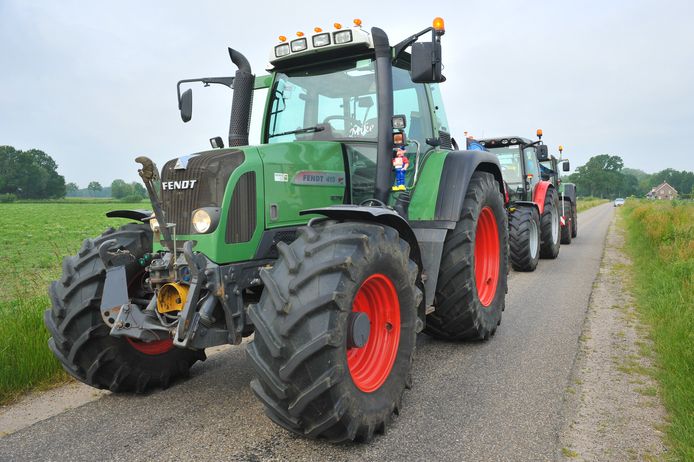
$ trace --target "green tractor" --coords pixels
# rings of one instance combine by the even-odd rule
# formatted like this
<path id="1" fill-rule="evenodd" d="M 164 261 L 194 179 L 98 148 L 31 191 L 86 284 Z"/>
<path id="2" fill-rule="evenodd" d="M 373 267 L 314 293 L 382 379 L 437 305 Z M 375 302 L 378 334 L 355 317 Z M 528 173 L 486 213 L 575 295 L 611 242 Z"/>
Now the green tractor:
<path id="1" fill-rule="evenodd" d="M 479 145 L 499 158 L 507 188 L 508 198 L 510 259 L 513 269 L 517 271 L 535 271 L 540 257 L 554 259 L 559 255 L 561 220 L 559 194 L 555 184 L 541 176 L 541 163 L 548 159 L 548 148 L 541 140 L 542 130 L 537 129 L 538 140 L 534 141 L 518 136 L 511 136 L 479 140 Z"/>
<path id="2" fill-rule="evenodd" d="M 561 232 L 561 244 L 570 244 L 573 238 L 577 237 L 577 190 L 575 184 L 562 181 L 559 172 L 559 164 L 561 164 L 564 172 L 570 171 L 570 163 L 568 159 L 563 159 L 563 145 L 558 145 L 559 155 L 558 159 L 553 155 L 549 155 L 545 160 L 540 163 L 542 179 L 551 182 L 559 190 L 560 196 Z"/>
<path id="3" fill-rule="evenodd" d="M 139 156 L 140 174 L 149 193 L 153 211 L 114 211 L 106 215 L 139 221 L 86 240 L 77 255 L 64 259 L 62 278 L 50 286 L 52 305 L 45 315 L 50 347 L 67 371 L 83 383 L 117 392 L 145 392 L 186 375 L 197 360 L 204 360 L 206 347 L 238 343 L 254 333 L 246 352 L 256 375 L 250 386 L 274 422 L 295 433 L 337 441 L 367 441 L 383 431 L 400 408 L 403 390 L 411 385 L 411 369 L 417 334 L 422 330 L 442 340 L 489 339 L 500 324 L 507 288 L 507 225 L 501 169 L 496 156 L 484 152 L 455 150 L 440 94 L 443 21 L 437 18 L 433 25 L 392 46 L 383 29 L 364 30 L 356 19 L 354 26 L 282 40 L 272 49 L 270 75 L 255 77 L 247 60 L 237 51 L 229 49 L 231 60 L 239 68 L 233 77 L 191 79 L 179 82 L 179 107 L 183 121 L 191 120 L 192 90 L 181 91 L 182 84 L 197 82 L 234 87 L 227 148 L 219 137 L 211 140 L 214 149 L 172 159 L 159 171 L 150 159 Z M 260 145 L 248 146 L 253 94 L 266 93 Z M 405 170 L 403 184 L 394 184 L 393 161 Z"/>

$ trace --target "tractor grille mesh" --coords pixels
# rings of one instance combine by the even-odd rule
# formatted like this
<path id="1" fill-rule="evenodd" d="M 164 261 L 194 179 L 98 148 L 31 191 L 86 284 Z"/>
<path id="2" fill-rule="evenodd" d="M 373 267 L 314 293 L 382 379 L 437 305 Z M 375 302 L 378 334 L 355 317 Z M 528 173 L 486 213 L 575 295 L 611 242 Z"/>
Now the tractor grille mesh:
<path id="1" fill-rule="evenodd" d="M 236 150 L 226 150 L 203 153 L 190 158 L 185 169 L 175 169 L 178 159 L 173 159 L 165 164 L 161 173 L 162 182 L 179 182 L 196 180 L 194 187 L 189 189 L 163 189 L 161 193 L 163 209 L 167 222 L 176 224 L 176 233 L 180 235 L 192 234 L 191 218 L 194 210 L 203 207 L 220 207 L 230 175 L 244 160 L 243 152 Z"/>
<path id="2" fill-rule="evenodd" d="M 256 227 L 257 208 L 256 205 L 256 177 L 255 172 L 245 172 L 239 179 L 233 191 L 230 210 L 229 211 L 226 232 L 226 243 L 237 243 L 246 242 L 251 239 Z"/>

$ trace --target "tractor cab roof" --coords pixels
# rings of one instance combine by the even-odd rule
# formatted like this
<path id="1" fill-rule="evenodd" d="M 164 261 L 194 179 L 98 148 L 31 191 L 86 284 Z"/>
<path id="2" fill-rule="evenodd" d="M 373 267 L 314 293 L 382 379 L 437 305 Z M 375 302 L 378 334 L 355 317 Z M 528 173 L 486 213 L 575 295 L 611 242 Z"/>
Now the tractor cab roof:
<path id="1" fill-rule="evenodd" d="M 503 136 L 505 137 L 487 138 L 479 140 L 480 144 L 486 148 L 494 148 L 503 147 L 511 145 L 525 145 L 530 144 L 533 142 L 526 138 L 518 136 Z"/>
<path id="2" fill-rule="evenodd" d="M 353 55 L 357 56 L 372 53 L 374 48 L 372 36 L 367 30 L 362 29 L 360 20 L 354 20 L 354 27 L 343 28 L 339 23 L 334 23 L 334 31 L 324 31 L 320 28 L 316 27 L 313 34 L 306 35 L 302 32 L 297 32 L 297 38 L 289 39 L 283 35 L 279 37 L 280 43 L 274 46 L 270 54 L 270 70 L 279 68 L 283 69 L 297 67 L 307 64 L 329 61 Z"/>

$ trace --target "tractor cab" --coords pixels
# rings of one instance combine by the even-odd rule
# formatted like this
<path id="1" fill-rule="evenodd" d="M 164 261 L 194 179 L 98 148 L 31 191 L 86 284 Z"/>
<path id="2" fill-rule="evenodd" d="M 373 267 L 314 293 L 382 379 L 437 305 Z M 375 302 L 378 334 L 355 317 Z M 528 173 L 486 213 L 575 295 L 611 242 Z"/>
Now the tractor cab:
<path id="1" fill-rule="evenodd" d="M 496 155 L 501 166 L 504 180 L 507 184 L 509 196 L 512 201 L 530 201 L 537 185 L 542 180 L 541 165 L 538 159 L 538 144 L 526 138 L 514 136 L 485 139 L 478 141 L 486 150 Z"/>

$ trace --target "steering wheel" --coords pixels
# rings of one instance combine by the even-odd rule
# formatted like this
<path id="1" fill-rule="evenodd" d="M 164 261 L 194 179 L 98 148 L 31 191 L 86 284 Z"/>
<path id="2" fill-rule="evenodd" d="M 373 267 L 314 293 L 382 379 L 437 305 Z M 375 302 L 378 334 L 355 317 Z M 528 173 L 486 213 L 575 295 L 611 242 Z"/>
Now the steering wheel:
<path id="1" fill-rule="evenodd" d="M 360 126 L 363 124 L 358 120 L 350 116 L 336 115 L 332 115 L 327 117 L 323 120 L 323 124 L 329 124 L 330 121 L 335 120 L 344 120 L 344 127 L 342 131 L 347 132 L 348 130 L 348 123 L 350 127 L 355 126 Z M 332 128 L 332 124 L 331 125 Z"/>

